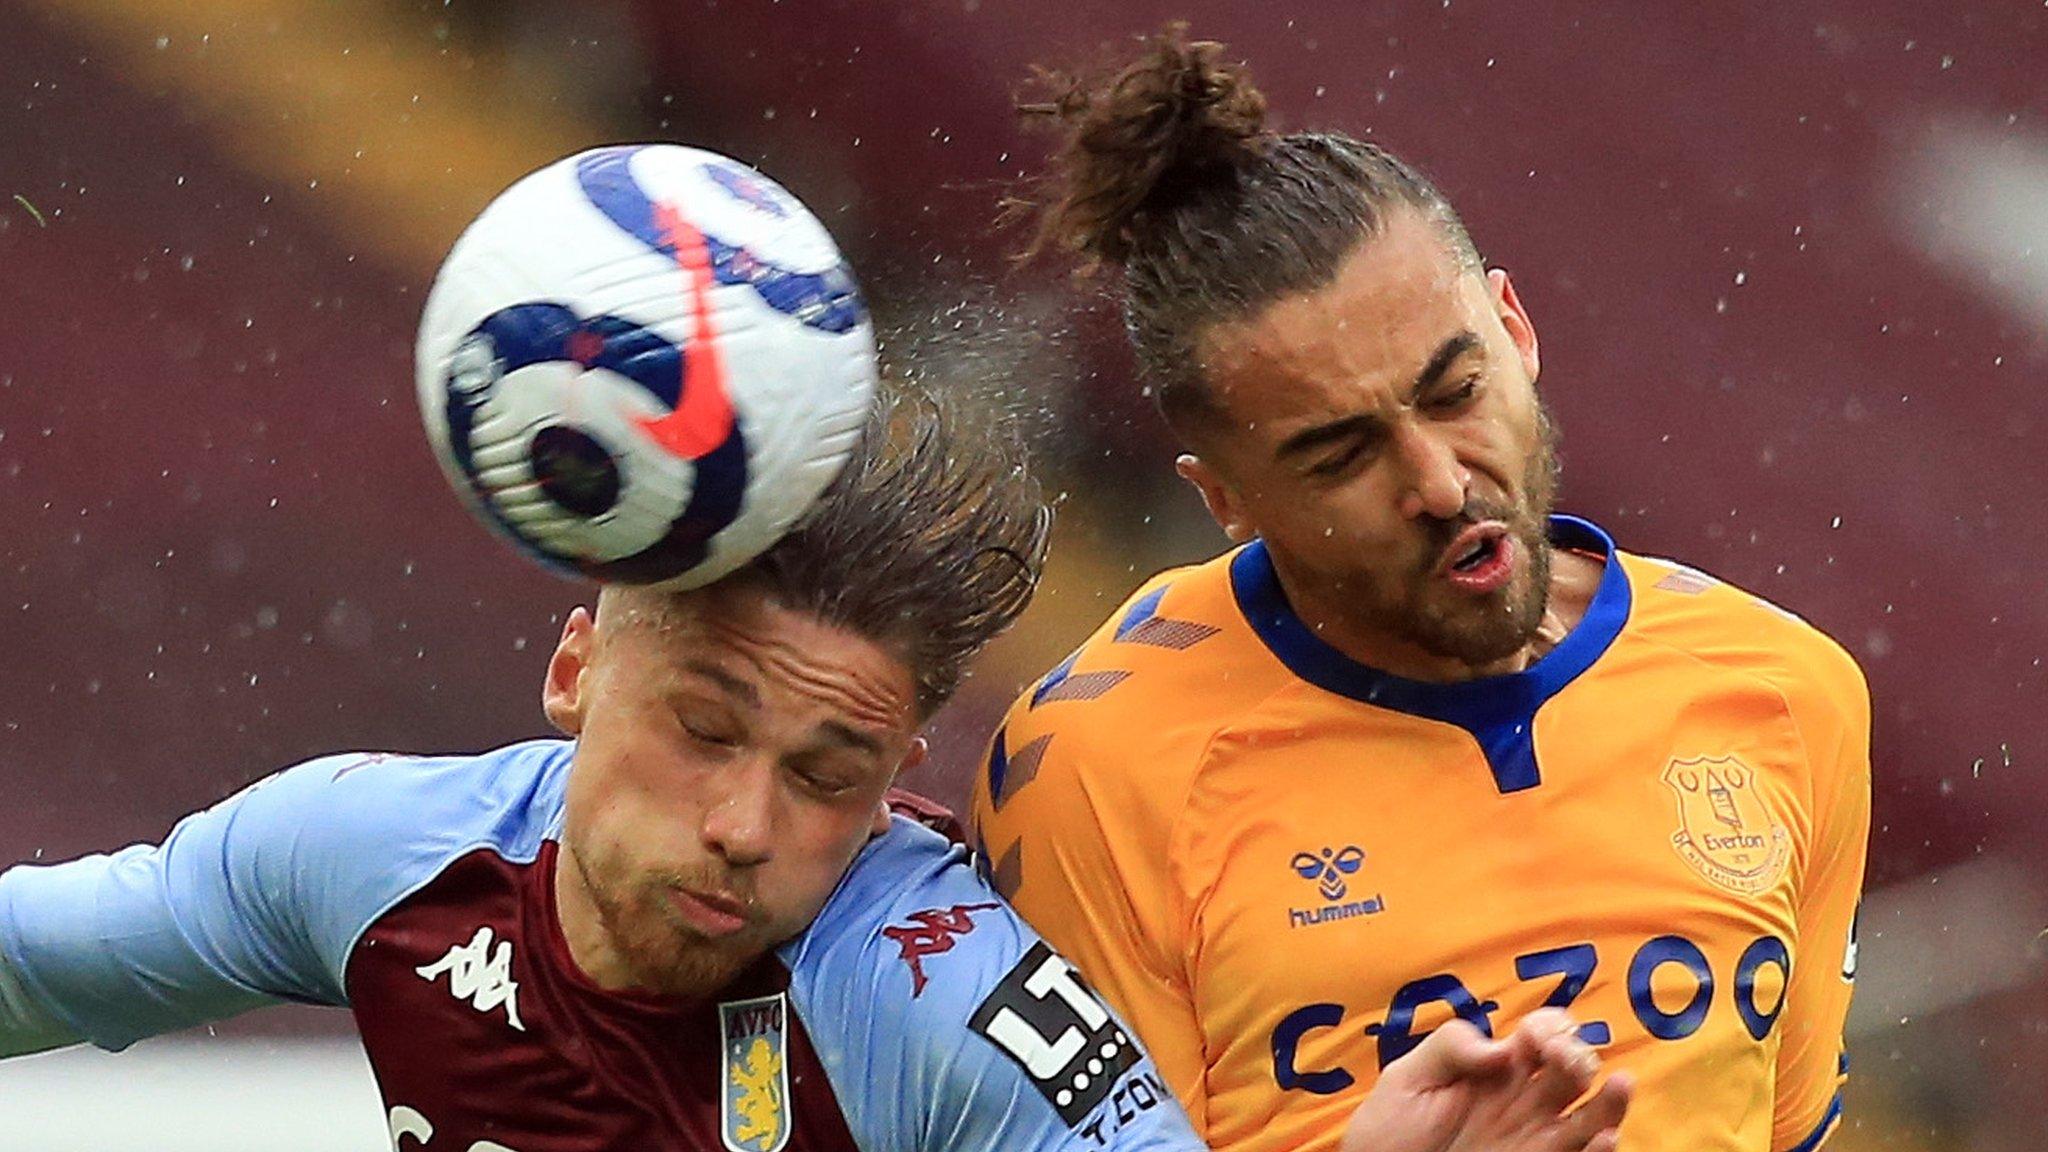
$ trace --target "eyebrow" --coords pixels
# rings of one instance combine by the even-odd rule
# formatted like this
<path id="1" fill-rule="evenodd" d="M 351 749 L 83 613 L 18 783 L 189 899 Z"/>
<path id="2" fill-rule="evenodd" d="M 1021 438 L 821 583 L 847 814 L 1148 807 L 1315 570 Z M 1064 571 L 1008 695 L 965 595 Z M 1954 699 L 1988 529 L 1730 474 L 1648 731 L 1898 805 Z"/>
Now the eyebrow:
<path id="1" fill-rule="evenodd" d="M 708 679 L 752 709 L 762 708 L 761 695 L 754 685 L 705 661 L 691 660 L 684 664 L 686 670 Z M 816 728 L 827 743 L 874 755 L 880 755 L 884 750 L 882 743 L 874 737 L 838 721 L 825 721 Z"/>
<path id="2" fill-rule="evenodd" d="M 817 731 L 833 743 L 873 755 L 879 755 L 883 750 L 881 743 L 871 736 L 837 721 L 827 721 L 818 726 Z"/>
<path id="3" fill-rule="evenodd" d="M 1377 415 L 1360 413 L 1347 416 L 1297 432 L 1283 440 L 1275 452 L 1279 458 L 1294 457 L 1379 426 L 1381 421 Z M 1412 398 L 1434 385 L 1460 357 L 1480 347 L 1480 337 L 1472 330 L 1463 330 L 1446 339 L 1437 349 L 1409 386 L 1406 394 Z"/>
<path id="4" fill-rule="evenodd" d="M 749 708 L 757 709 L 761 707 L 760 694 L 754 685 L 708 662 L 700 660 L 689 660 L 684 666 L 686 670 L 711 681 L 730 695 L 737 697 Z"/>

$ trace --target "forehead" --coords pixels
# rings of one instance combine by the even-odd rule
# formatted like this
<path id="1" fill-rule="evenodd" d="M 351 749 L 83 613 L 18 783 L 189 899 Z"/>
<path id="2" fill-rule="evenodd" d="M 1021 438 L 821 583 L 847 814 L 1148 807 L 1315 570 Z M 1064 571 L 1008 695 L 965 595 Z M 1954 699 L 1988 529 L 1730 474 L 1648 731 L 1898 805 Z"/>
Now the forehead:
<path id="1" fill-rule="evenodd" d="M 626 642 L 618 646 L 638 665 L 633 674 L 664 688 L 697 675 L 759 707 L 770 720 L 799 725 L 835 721 L 876 731 L 908 731 L 916 726 L 914 675 L 906 660 L 892 649 L 856 631 L 783 606 L 767 594 L 750 587 L 714 588 L 683 595 L 636 598 L 631 608 L 604 623 Z"/>
<path id="2" fill-rule="evenodd" d="M 1484 280 L 1463 267 L 1439 230 L 1417 212 L 1402 212 L 1388 221 L 1384 232 L 1359 244 L 1330 283 L 1311 292 L 1279 300 L 1245 321 L 1215 326 L 1203 339 L 1204 365 L 1220 400 L 1233 415 L 1247 419 L 1317 401 L 1356 400 L 1359 388 L 1388 389 L 1391 400 L 1449 337 L 1462 330 L 1477 330 L 1488 299 Z"/>

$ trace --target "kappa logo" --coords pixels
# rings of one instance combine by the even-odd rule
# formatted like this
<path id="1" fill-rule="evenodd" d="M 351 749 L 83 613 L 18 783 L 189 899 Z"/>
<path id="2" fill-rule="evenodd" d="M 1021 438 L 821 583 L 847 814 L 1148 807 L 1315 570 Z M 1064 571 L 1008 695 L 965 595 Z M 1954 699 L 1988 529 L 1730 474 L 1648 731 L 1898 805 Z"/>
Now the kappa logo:
<path id="1" fill-rule="evenodd" d="M 1757 773 L 1738 759 L 1730 756 L 1672 760 L 1661 776 L 1677 800 L 1679 826 L 1669 839 L 1680 856 L 1707 880 L 1727 890 L 1752 897 L 1768 889 L 1784 875 L 1790 856 L 1790 834 L 1773 816 L 1756 788 Z"/>
<path id="2" fill-rule="evenodd" d="M 786 997 L 781 994 L 719 1004 L 721 1047 L 724 1070 L 721 1095 L 721 1136 L 728 1152 L 779 1152 L 789 1142 L 790 1128 Z"/>
<path id="3" fill-rule="evenodd" d="M 920 997 L 928 982 L 922 963 L 924 958 L 952 951 L 957 937 L 971 933 L 975 926 L 972 913 L 999 908 L 998 903 L 986 902 L 952 906 L 948 908 L 922 910 L 909 915 L 910 924 L 884 927 L 882 934 L 899 946 L 901 958 L 911 970 L 913 985 L 913 999 Z"/>
<path id="4" fill-rule="evenodd" d="M 417 974 L 431 983 L 444 974 L 448 976 L 450 989 L 456 999 L 469 1001 L 477 1011 L 487 1013 L 502 1006 L 512 1029 L 525 1031 L 517 1010 L 517 984 L 511 976 L 513 946 L 510 940 L 494 942 L 494 932 L 488 925 L 479 928 L 468 943 L 453 946 L 439 961 L 415 969 Z"/>
<path id="5" fill-rule="evenodd" d="M 1365 852 L 1356 845 L 1347 845 L 1340 849 L 1325 847 L 1313 852 L 1298 852 L 1289 863 L 1292 870 L 1303 879 L 1315 882 L 1317 893 L 1323 900 L 1321 906 L 1310 909 L 1288 908 L 1290 929 L 1371 915 L 1383 911 L 1385 906 L 1383 897 L 1377 894 L 1369 898 L 1345 902 L 1351 890 L 1347 878 L 1359 872 L 1365 859 Z"/>

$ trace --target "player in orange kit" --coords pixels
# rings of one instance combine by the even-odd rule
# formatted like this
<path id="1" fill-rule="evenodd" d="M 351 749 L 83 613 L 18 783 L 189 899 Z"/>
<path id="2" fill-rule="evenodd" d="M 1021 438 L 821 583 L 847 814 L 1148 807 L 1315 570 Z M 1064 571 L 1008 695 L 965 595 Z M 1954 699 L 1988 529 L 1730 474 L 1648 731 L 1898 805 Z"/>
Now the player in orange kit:
<path id="1" fill-rule="evenodd" d="M 1633 1152 L 1767 1152 L 1818 1147 L 1836 1125 L 1868 818 L 1868 698 L 1859 670 L 1838 645 L 1794 616 L 1689 568 L 1623 552 L 1594 524 L 1550 514 L 1557 473 L 1533 327 L 1505 271 L 1486 269 L 1455 212 L 1420 174 L 1380 148 L 1340 135 L 1266 132 L 1263 99 L 1213 45 L 1187 44 L 1174 31 L 1108 83 L 1072 88 L 1048 107 L 1068 132 L 1041 240 L 1119 268 L 1137 354 L 1187 455 L 1178 464 L 1237 549 L 1152 580 L 1072 656 L 1023 694 L 996 737 L 973 804 L 985 865 L 1020 909 L 1133 1023 L 1213 1147 L 1239 1152 L 1334 1147 L 1350 1109 L 1385 1065 L 1454 1015 L 1497 1034 L 1542 1005 L 1569 1006 L 1612 1067 L 1633 1071 L 1640 1086 L 1620 1144 Z"/>

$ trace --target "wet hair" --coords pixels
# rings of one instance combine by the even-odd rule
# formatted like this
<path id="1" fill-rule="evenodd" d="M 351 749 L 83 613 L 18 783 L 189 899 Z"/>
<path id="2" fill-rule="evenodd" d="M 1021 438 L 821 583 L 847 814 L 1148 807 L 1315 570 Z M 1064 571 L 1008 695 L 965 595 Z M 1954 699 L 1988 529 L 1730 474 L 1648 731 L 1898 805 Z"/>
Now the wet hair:
<path id="1" fill-rule="evenodd" d="M 946 393 L 914 383 L 885 383 L 856 449 L 821 499 L 770 550 L 713 586 L 758 585 L 782 607 L 857 633 L 902 657 L 914 676 L 920 718 L 927 718 L 952 697 L 972 656 L 1015 621 L 1028 605 L 1043 573 L 1051 514 L 1026 459 L 1022 434 L 1014 421 L 995 413 L 970 413 Z M 631 598 L 648 593 L 616 588 Z"/>
<path id="2" fill-rule="evenodd" d="M 1050 121 L 1061 138 L 1036 200 L 1013 200 L 1011 210 L 1038 211 L 1038 228 L 1025 257 L 1053 248 L 1080 256 L 1086 268 L 1120 268 L 1126 327 L 1167 421 L 1182 432 L 1216 412 L 1200 366 L 1198 338 L 1211 325 L 1247 319 L 1279 299 L 1326 286 L 1363 240 L 1381 234 L 1396 211 L 1414 210 L 1440 230 L 1459 265 L 1476 270 L 1484 265 L 1462 222 L 1438 189 L 1418 170 L 1378 145 L 1333 132 L 1276 133 L 1266 127 L 1266 101 L 1241 65 L 1225 61 L 1220 43 L 1186 40 L 1186 25 L 1176 23 L 1148 41 L 1141 56 L 1111 75 L 1079 78 L 1040 69 L 1039 80 L 1054 91 L 1049 101 L 1018 106 L 1029 117 Z"/>

